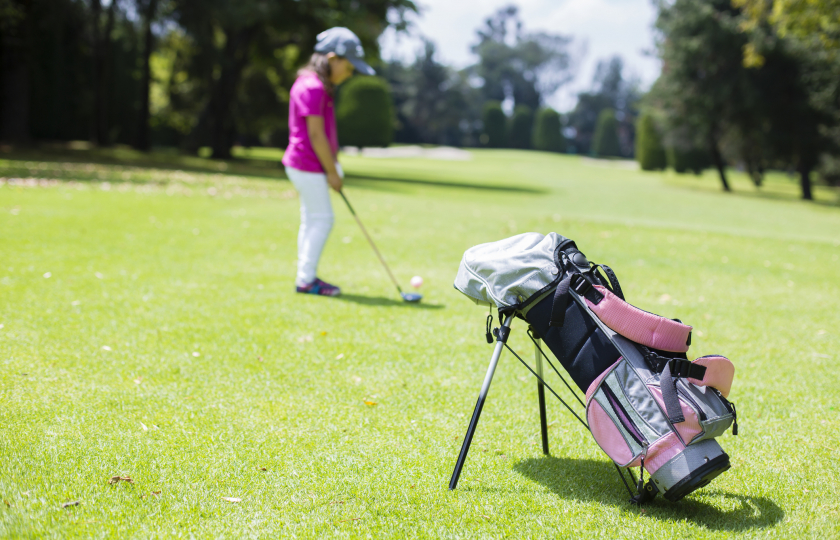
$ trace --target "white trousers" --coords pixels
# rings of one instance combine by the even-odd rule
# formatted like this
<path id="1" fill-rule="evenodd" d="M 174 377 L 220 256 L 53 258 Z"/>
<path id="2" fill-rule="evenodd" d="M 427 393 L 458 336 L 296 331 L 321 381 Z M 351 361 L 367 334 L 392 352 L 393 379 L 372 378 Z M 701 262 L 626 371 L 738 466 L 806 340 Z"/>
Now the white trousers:
<path id="1" fill-rule="evenodd" d="M 306 285 L 314 281 L 317 275 L 317 267 L 321 255 L 334 221 L 334 216 L 329 195 L 329 186 L 326 178 L 326 174 L 299 170 L 289 167 L 285 167 L 286 174 L 299 193 L 301 221 L 298 237 L 298 256 L 296 284 L 300 286 Z M 343 172 L 337 163 L 338 174 L 343 178 Z"/>

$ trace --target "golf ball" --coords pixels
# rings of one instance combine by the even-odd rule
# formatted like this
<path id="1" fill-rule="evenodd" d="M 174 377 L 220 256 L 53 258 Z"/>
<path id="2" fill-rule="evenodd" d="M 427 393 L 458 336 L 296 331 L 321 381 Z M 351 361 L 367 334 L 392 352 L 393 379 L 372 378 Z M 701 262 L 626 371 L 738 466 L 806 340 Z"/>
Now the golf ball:
<path id="1" fill-rule="evenodd" d="M 415 276 L 411 278 L 410 283 L 414 288 L 418 288 L 423 285 L 423 281 L 422 277 L 418 276 Z"/>

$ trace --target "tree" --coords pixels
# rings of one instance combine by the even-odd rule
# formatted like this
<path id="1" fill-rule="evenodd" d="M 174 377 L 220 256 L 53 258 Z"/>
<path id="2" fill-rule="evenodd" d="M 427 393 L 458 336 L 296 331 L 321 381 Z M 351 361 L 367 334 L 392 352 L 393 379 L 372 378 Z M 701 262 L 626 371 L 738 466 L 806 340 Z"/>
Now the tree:
<path id="1" fill-rule="evenodd" d="M 113 0 L 109 4 L 103 28 L 101 0 L 91 0 L 91 20 L 93 89 L 92 98 L 92 108 L 94 112 L 92 120 L 91 137 L 94 143 L 103 146 L 110 145 L 109 120 L 108 116 L 110 97 L 108 92 L 110 73 L 109 67 L 113 45 L 112 33 L 113 33 L 118 2 Z"/>
<path id="2" fill-rule="evenodd" d="M 158 9 L 158 0 L 136 0 L 137 8 L 143 15 L 143 41 L 144 39 L 142 74 L 140 86 L 141 90 L 139 120 L 137 131 L 137 137 L 136 148 L 146 151 L 150 149 L 149 127 L 149 95 L 151 83 L 151 74 L 150 61 L 153 48 L 153 40 L 152 23 L 156 17 Z M 113 6 L 117 0 L 111 0 Z"/>
<path id="3" fill-rule="evenodd" d="M 771 109 L 774 122 L 778 127 L 770 141 L 776 151 L 795 163 L 799 175 L 803 199 L 812 199 L 811 184 L 811 172 L 821 160 L 824 180 L 831 176 L 831 166 L 840 150 L 840 71 L 840 0 L 777 0 L 770 2 L 755 0 L 733 0 L 733 4 L 743 9 L 740 28 L 749 40 L 744 49 L 743 64 L 753 71 L 784 71 L 782 79 L 778 79 L 788 95 L 775 104 L 782 109 Z"/>
<path id="4" fill-rule="evenodd" d="M 342 144 L 361 147 L 386 147 L 391 143 L 393 132 L 393 113 L 389 87 L 384 79 L 371 76 L 355 76 L 342 85 L 336 105 L 336 116 Z"/>
<path id="5" fill-rule="evenodd" d="M 599 116 L 592 144 L 592 154 L 599 157 L 617 157 L 621 155 L 620 147 L 617 128 L 618 124 L 615 115 L 615 111 L 611 109 L 603 109 Z"/>
<path id="6" fill-rule="evenodd" d="M 584 154 L 591 153 L 594 134 L 599 116 L 603 110 L 609 108 L 614 110 L 618 123 L 617 127 L 622 157 L 632 157 L 635 145 L 635 125 L 636 109 L 639 98 L 638 85 L 636 81 L 625 79 L 623 75 L 623 60 L 617 56 L 610 59 L 599 61 L 593 78 L 591 90 L 578 94 L 578 102 L 574 110 L 569 114 L 568 125 L 575 131 L 574 144 L 576 152 Z"/>
<path id="7" fill-rule="evenodd" d="M 565 36 L 547 33 L 529 33 L 524 31 L 516 6 L 510 5 L 500 9 L 485 20 L 484 26 L 477 31 L 478 43 L 471 49 L 480 59 L 473 71 L 483 80 L 482 90 L 486 100 L 503 101 L 510 98 L 515 105 L 526 105 L 534 110 L 540 106 L 544 97 L 552 94 L 562 85 L 571 79 L 571 57 L 567 49 L 572 39 Z"/>
<path id="8" fill-rule="evenodd" d="M 427 143 L 460 146 L 476 144 L 474 131 L 481 118 L 481 106 L 480 91 L 469 84 L 466 73 L 441 64 L 435 58 L 435 46 L 431 41 L 425 41 L 422 49 L 409 66 L 397 61 L 386 64 L 381 71 L 391 86 L 397 122 L 395 141 L 409 143 Z"/>
<path id="9" fill-rule="evenodd" d="M 30 25 L 31 2 L 20 0 L 0 1 L 0 140 L 20 144 L 29 142 L 31 136 L 29 115 L 30 103 L 30 81 L 29 64 L 31 60 L 30 47 Z"/>
<path id="10" fill-rule="evenodd" d="M 507 146 L 507 118 L 502 109 L 500 101 L 486 101 L 482 117 L 483 123 L 483 133 L 481 139 L 482 143 L 491 148 L 502 148 Z"/>
<path id="11" fill-rule="evenodd" d="M 197 51 L 190 74 L 204 86 L 203 108 L 193 131 L 191 145 L 195 149 L 205 142 L 211 146 L 213 157 L 230 158 L 230 150 L 237 134 L 237 111 L 247 107 L 247 97 L 241 93 L 243 76 L 253 63 L 273 58 L 291 48 L 297 51 L 312 51 L 318 32 L 333 26 L 347 26 L 356 32 L 369 56 L 374 59 L 378 54 L 377 38 L 389 24 L 404 25 L 404 12 L 417 10 L 412 0 L 315 0 L 304 2 L 293 0 L 240 0 L 233 2 L 226 0 L 175 0 L 174 17 L 195 43 Z M 277 67 L 291 69 L 285 73 L 274 72 L 277 77 L 293 76 L 294 70 L 309 59 L 297 54 L 294 65 Z M 389 20 L 389 13 L 397 17 L 392 24 Z"/>
<path id="12" fill-rule="evenodd" d="M 707 2 L 696 2 L 692 0 L 676 0 L 670 4 L 661 4 L 656 26 L 662 36 L 657 45 L 659 55 L 663 62 L 663 72 L 650 93 L 649 104 L 663 111 L 667 131 L 684 134 L 691 139 L 681 143 L 683 147 L 706 147 L 717 169 L 724 191 L 731 191 L 726 177 L 724 156 L 720 143 L 731 121 L 740 113 L 739 108 L 747 103 L 744 92 L 746 71 L 741 62 L 741 52 L 747 41 L 738 29 L 737 11 L 729 4 L 729 0 L 711 0 Z M 674 146 L 673 141 L 666 141 L 666 146 Z"/>
<path id="13" fill-rule="evenodd" d="M 530 107 L 523 105 L 517 105 L 514 110 L 510 125 L 509 140 L 510 146 L 514 148 L 527 149 L 532 148 L 531 139 L 533 128 L 533 113 Z"/>
<path id="14" fill-rule="evenodd" d="M 654 119 L 650 113 L 644 113 L 640 117 L 637 123 L 635 156 L 642 170 L 663 170 L 666 166 L 666 158 L 665 151 L 661 143 L 661 139 L 655 125 Z"/>
<path id="15" fill-rule="evenodd" d="M 532 138 L 534 148 L 538 150 L 553 152 L 565 152 L 565 138 L 562 133 L 562 126 L 560 114 L 550 108 L 544 108 L 537 113 L 535 125 Z"/>

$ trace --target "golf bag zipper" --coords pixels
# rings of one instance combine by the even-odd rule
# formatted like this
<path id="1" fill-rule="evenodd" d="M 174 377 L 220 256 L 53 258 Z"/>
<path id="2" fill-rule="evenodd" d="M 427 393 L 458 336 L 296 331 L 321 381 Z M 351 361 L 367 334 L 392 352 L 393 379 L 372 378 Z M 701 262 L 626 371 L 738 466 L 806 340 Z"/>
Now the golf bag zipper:
<path id="1" fill-rule="evenodd" d="M 629 418 L 629 414 L 620 403 L 611 388 L 606 384 L 602 384 L 601 388 L 616 416 L 624 429 L 637 444 L 643 448 L 647 448 L 647 442 L 643 436 Z"/>
<path id="2" fill-rule="evenodd" d="M 720 391 L 713 387 L 708 387 L 713 390 L 715 394 L 719 397 L 722 402 L 727 410 L 729 411 L 733 418 L 733 422 L 732 431 L 733 436 L 737 436 L 738 434 L 737 413 L 735 405 L 722 395 Z"/>

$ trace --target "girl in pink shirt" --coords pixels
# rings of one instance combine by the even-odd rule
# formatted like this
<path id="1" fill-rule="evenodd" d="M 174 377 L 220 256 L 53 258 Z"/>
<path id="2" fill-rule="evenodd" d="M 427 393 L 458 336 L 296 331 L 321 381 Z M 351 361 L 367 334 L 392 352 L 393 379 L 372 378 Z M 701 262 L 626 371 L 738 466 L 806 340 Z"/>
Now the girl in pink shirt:
<path id="1" fill-rule="evenodd" d="M 341 289 L 319 279 L 316 274 L 319 259 L 333 224 L 333 214 L 328 188 L 341 192 L 343 173 L 337 161 L 338 143 L 333 96 L 333 88 L 348 79 L 356 71 L 371 75 L 375 73 L 363 60 L 363 51 L 358 37 L 347 28 L 335 27 L 318 35 L 314 53 L 306 66 L 299 71 L 298 76 L 290 91 L 289 144 L 282 160 L 288 177 L 299 193 L 301 206 L 301 224 L 298 236 L 298 267 L 296 281 L 296 292 L 337 297 Z"/>

